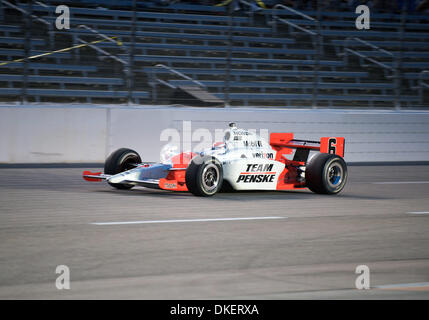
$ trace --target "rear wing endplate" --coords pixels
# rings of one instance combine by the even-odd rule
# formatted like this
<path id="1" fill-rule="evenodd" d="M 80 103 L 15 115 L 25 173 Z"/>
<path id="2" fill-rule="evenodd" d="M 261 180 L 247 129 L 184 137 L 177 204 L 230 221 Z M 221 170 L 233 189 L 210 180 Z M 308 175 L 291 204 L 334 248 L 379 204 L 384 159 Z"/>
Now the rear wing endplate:
<path id="1" fill-rule="evenodd" d="M 284 148 L 291 149 L 302 149 L 318 151 L 324 153 L 336 154 L 344 158 L 344 151 L 345 141 L 344 137 L 323 137 L 318 141 L 305 140 L 293 139 L 293 133 L 271 133 L 270 138 L 270 145 L 277 150 L 284 149 Z M 284 152 L 285 150 L 281 150 Z"/>
<path id="2" fill-rule="evenodd" d="M 335 154 L 341 157 L 344 157 L 345 145 L 345 141 L 344 137 L 322 137 L 320 141 L 320 152 L 322 153 L 326 153 Z"/>

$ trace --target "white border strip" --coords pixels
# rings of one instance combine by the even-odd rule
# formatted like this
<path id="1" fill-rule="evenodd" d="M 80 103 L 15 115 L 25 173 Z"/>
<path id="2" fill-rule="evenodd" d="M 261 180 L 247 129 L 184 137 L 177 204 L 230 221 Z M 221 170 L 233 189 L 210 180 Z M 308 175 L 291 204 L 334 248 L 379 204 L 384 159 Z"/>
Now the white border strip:
<path id="1" fill-rule="evenodd" d="M 425 287 L 429 287 L 429 282 L 422 282 L 420 283 L 408 283 L 400 284 L 384 285 L 373 287 L 375 288 L 382 289 L 386 289 L 405 288 L 414 288 Z"/>
<path id="2" fill-rule="evenodd" d="M 429 181 L 400 181 L 402 182 L 396 181 L 398 182 L 373 182 L 372 184 L 403 184 L 429 184 Z"/>
<path id="3" fill-rule="evenodd" d="M 139 224 L 145 224 L 168 223 L 172 223 L 195 222 L 204 222 L 225 221 L 229 221 L 252 220 L 263 220 L 282 219 L 286 219 L 287 217 L 266 216 L 268 217 L 252 217 L 230 218 L 219 218 L 197 219 L 190 219 L 168 220 L 150 220 L 134 221 L 112 222 L 95 222 L 89 224 L 96 225 L 118 225 Z"/>
<path id="4" fill-rule="evenodd" d="M 406 213 L 411 214 L 420 215 L 429 214 L 429 211 L 422 211 L 420 212 L 408 212 Z"/>

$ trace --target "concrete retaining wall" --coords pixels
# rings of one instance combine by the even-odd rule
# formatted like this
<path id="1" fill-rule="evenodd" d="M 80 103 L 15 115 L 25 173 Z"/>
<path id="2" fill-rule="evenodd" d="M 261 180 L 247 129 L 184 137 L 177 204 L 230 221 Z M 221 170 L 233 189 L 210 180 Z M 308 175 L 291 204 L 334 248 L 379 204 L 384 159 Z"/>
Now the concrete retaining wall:
<path id="1" fill-rule="evenodd" d="M 259 130 L 263 136 L 271 132 L 294 132 L 296 138 L 317 140 L 322 136 L 344 136 L 346 140 L 346 162 L 375 161 L 429 161 L 429 112 L 413 111 L 353 111 L 331 110 L 226 109 L 159 107 L 95 106 L 91 105 L 63 106 L 31 106 L 0 106 L 0 163 L 59 163 L 102 162 L 111 151 L 121 147 L 131 147 L 141 154 L 144 161 L 158 161 L 160 150 L 167 142 L 162 140 L 171 140 L 185 144 L 185 149 L 189 148 L 189 139 L 193 138 L 192 146 L 198 145 L 204 134 L 210 132 L 214 138 L 215 129 L 226 129 L 229 122 L 235 121 L 239 127 Z"/>

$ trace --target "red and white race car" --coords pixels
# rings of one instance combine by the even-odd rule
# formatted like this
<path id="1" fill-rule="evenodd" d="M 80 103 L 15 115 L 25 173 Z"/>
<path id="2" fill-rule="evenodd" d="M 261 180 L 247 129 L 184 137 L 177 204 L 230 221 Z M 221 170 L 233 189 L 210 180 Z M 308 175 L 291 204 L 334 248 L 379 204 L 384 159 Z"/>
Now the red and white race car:
<path id="1" fill-rule="evenodd" d="M 308 188 L 314 192 L 325 194 L 337 194 L 344 188 L 347 178 L 347 165 L 343 159 L 345 141 L 343 137 L 323 137 L 318 141 L 298 140 L 293 138 L 293 133 L 270 133 L 269 144 L 259 136 L 246 130 L 237 128 L 235 124 L 231 123 L 229 129 L 225 130 L 224 141 L 216 143 L 210 148 L 197 153 L 191 152 L 174 153 L 170 151 L 163 154 L 161 163 L 143 163 L 138 153 L 130 149 L 122 148 L 112 153 L 105 162 L 104 173 L 85 171 L 82 176 L 88 181 L 98 181 L 105 180 L 112 186 L 119 189 L 129 189 L 136 185 L 151 188 L 157 188 L 174 191 L 188 191 L 198 196 L 212 196 L 222 190 L 286 190 Z"/>

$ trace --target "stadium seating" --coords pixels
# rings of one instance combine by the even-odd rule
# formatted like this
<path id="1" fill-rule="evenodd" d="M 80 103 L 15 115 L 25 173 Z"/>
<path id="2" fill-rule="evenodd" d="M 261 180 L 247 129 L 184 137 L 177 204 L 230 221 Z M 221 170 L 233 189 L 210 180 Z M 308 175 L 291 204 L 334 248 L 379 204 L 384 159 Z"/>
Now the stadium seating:
<path id="1" fill-rule="evenodd" d="M 78 77 L 56 76 L 47 76 L 33 75 L 29 75 L 27 79 L 31 82 L 48 83 L 58 83 L 64 90 L 64 85 L 68 83 L 81 83 L 103 85 L 107 85 L 109 88 L 109 90 L 112 90 L 111 86 L 116 85 L 122 85 L 124 81 L 123 79 L 115 78 L 109 78 L 101 77 L 103 78 L 93 77 Z M 2 81 L 5 81 L 9 83 L 9 87 L 12 87 L 11 82 L 18 82 L 22 81 L 22 75 L 10 74 L 2 74 Z"/>
<path id="2" fill-rule="evenodd" d="M 307 103 L 313 99 L 313 94 L 295 94 L 272 93 L 268 94 L 252 93 L 230 93 L 232 99 L 241 100 L 245 101 L 245 106 L 249 106 L 249 101 L 271 101 L 275 100 L 282 101 L 288 106 L 299 106 L 302 102 Z M 340 95 L 336 94 L 334 95 L 320 94 L 316 96 L 318 100 L 329 102 L 328 107 L 336 107 L 335 102 L 346 102 L 353 103 L 362 101 L 369 103 L 370 107 L 374 107 L 374 102 L 384 102 L 386 101 L 393 102 L 395 97 L 392 95 Z M 420 99 L 415 96 L 403 96 L 402 99 L 408 103 L 417 103 Z M 223 99 L 226 95 L 223 93 L 217 93 L 216 96 Z"/>
<path id="3" fill-rule="evenodd" d="M 312 70 L 303 70 L 259 69 L 230 69 L 230 75 L 235 77 L 235 81 L 240 81 L 240 77 L 249 77 L 257 79 L 260 79 L 268 77 L 276 79 L 278 81 L 282 81 L 281 79 L 290 77 L 293 78 L 312 78 L 316 73 Z M 223 79 L 227 72 L 226 68 L 174 68 L 178 71 L 196 78 L 201 75 L 205 77 L 210 76 L 221 76 Z M 356 80 L 368 77 L 368 72 L 362 71 L 319 71 L 318 74 L 319 78 L 335 78 L 340 79 L 351 78 Z M 169 72 L 165 70 L 152 67 L 144 67 L 142 70 L 147 73 L 168 74 Z"/>
<path id="4" fill-rule="evenodd" d="M 355 30 L 355 12 L 322 12 L 320 56 L 313 38 L 306 33 L 274 20 L 277 15 L 312 32 L 316 31 L 316 23 L 288 11 L 267 9 L 251 15 L 245 10 L 234 13 L 232 28 L 229 24 L 230 18 L 225 13 L 225 8 L 185 3 L 162 6 L 152 1 L 138 1 L 139 10 L 136 14 L 136 31 L 132 33 L 132 18 L 131 1 L 62 1 L 72 7 L 71 30 L 55 30 L 55 50 L 100 39 L 94 31 L 78 27 L 85 24 L 103 35 L 119 37 L 123 45 L 106 41 L 96 44 L 96 49 L 88 47 L 48 55 L 27 64 L 29 86 L 27 92 L 30 101 L 76 101 L 110 103 L 127 102 L 129 83 L 133 84 L 133 98 L 136 103 L 176 103 L 177 92 L 172 89 L 193 83 L 165 68 L 155 68 L 156 64 L 163 64 L 204 84 L 207 90 L 221 99 L 225 99 L 225 76 L 230 75 L 230 100 L 232 106 L 266 106 L 303 107 L 311 105 L 315 96 L 320 107 L 372 107 L 391 108 L 398 96 L 403 106 L 414 107 L 428 102 L 419 95 L 418 85 L 423 71 L 429 68 L 429 17 L 424 15 L 411 15 L 407 17 L 404 34 L 400 34 L 401 18 L 400 14 L 380 13 L 371 14 L 371 30 Z M 8 7 L 7 14 L 0 24 L 0 60 L 11 60 L 24 57 L 25 31 L 21 13 Z M 0 99 L 7 101 L 19 100 L 22 84 L 24 64 L 20 62 L 0 66 Z M 47 46 L 49 40 L 46 28 L 41 24 L 33 31 L 30 54 L 35 55 L 49 52 Z M 55 20 L 55 1 L 45 1 L 45 5 L 33 4 L 33 13 L 51 23 Z M 401 57 L 400 68 L 403 79 L 399 88 L 392 71 L 396 66 L 395 57 Z M 301 11 L 307 15 L 316 17 L 316 11 Z M 17 0 L 19 7 L 25 10 L 29 7 Z M 134 52 L 133 61 L 129 60 L 131 48 Z M 154 79 L 165 85 L 154 86 Z M 132 76 L 128 73 L 132 62 Z M 132 36 L 136 42 L 132 45 Z"/>
<path id="5" fill-rule="evenodd" d="M 7 60 L 12 60 L 18 57 L 24 57 L 25 55 L 25 51 L 21 49 L 0 49 L 0 56 L 5 57 L 7 57 Z M 70 59 L 71 57 L 71 53 L 67 52 L 59 52 L 61 53 L 57 53 L 53 56 L 49 57 L 49 59 L 53 59 L 55 60 L 57 64 L 61 64 L 62 59 Z M 48 52 L 50 51 L 42 50 L 30 50 L 29 52 L 30 56 L 43 54 Z"/>
<path id="6" fill-rule="evenodd" d="M 36 75 L 42 72 L 49 71 L 49 70 L 72 73 L 77 73 L 79 76 L 86 77 L 88 76 L 88 71 L 93 73 L 98 71 L 96 66 L 84 65 L 60 64 L 46 63 L 29 63 L 28 68 Z M 24 65 L 21 61 L 16 63 L 12 63 L 7 65 L 0 66 L 0 70 L 9 69 L 15 69 L 15 72 L 21 73 Z"/>
<path id="7" fill-rule="evenodd" d="M 41 97 L 49 96 L 59 98 L 63 97 L 84 98 L 88 103 L 92 103 L 92 98 L 120 98 L 125 99 L 129 93 L 126 91 L 118 91 L 96 90 L 80 90 L 64 89 L 60 90 L 44 89 L 31 89 L 27 89 L 28 95 L 37 97 L 36 101 L 39 102 Z M 22 93 L 22 89 L 14 88 L 0 88 L 0 94 L 10 96 L 18 96 Z M 143 98 L 148 98 L 148 93 L 146 92 L 134 91 L 131 96 L 138 101 Z"/>
<path id="8" fill-rule="evenodd" d="M 153 21 L 149 22 L 141 21 L 136 22 L 136 31 L 163 30 L 167 29 L 176 30 L 181 30 L 185 31 L 189 30 L 210 31 L 227 34 L 229 29 L 228 25 L 206 24 L 166 22 L 157 22 Z M 87 25 L 93 27 L 102 29 L 107 26 L 114 27 L 125 27 L 130 28 L 130 20 L 114 20 L 102 19 L 80 18 L 74 18 L 73 21 L 76 25 Z M 251 33 L 268 34 L 272 33 L 271 28 L 267 27 L 241 26 L 235 26 L 233 31 L 245 33 Z M 48 21 L 54 21 L 55 19 L 48 16 L 43 17 Z M 122 31 L 116 30 L 120 32 Z"/>
<path id="9" fill-rule="evenodd" d="M 148 62 L 161 62 L 170 64 L 179 63 L 207 64 L 211 64 L 212 66 L 219 65 L 224 65 L 226 62 L 225 58 L 221 57 L 205 57 L 183 56 L 171 56 L 149 55 L 137 55 L 133 58 L 137 61 Z M 250 65 L 254 66 L 265 65 L 276 66 L 274 65 L 289 66 L 293 66 L 293 67 L 314 65 L 317 61 L 313 60 L 299 60 L 277 59 L 242 58 L 231 58 L 232 63 L 246 65 Z M 329 61 L 323 60 L 318 63 L 323 66 L 328 66 L 333 68 L 344 65 L 343 61 Z"/>
<path id="10" fill-rule="evenodd" d="M 20 27 L 11 25 L 0 25 L 0 31 L 4 37 L 9 37 L 14 34 L 19 33 L 20 33 L 21 29 Z"/>
<path id="11" fill-rule="evenodd" d="M 15 45 L 13 44 L 23 45 L 25 40 L 26 39 L 14 37 L 0 37 L 0 44 L 10 44 Z M 45 41 L 42 39 L 31 39 L 31 45 L 34 46 L 41 46 L 45 45 Z"/>

